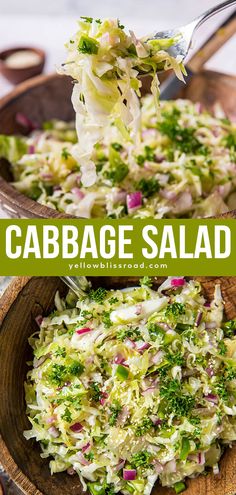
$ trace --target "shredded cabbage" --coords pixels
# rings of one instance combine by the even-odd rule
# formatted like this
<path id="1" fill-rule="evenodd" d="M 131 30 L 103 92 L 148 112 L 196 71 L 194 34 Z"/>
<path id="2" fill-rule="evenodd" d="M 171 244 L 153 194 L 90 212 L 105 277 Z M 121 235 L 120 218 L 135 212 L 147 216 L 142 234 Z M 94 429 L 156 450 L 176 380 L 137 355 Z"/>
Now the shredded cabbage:
<path id="1" fill-rule="evenodd" d="M 92 186 L 96 181 L 97 177 L 95 164 L 92 158 L 94 146 L 103 140 L 112 123 L 119 129 L 123 138 L 134 145 L 138 145 L 140 125 L 140 104 L 139 100 L 141 83 L 137 78 L 141 74 L 152 74 L 153 80 L 151 89 L 155 99 L 156 107 L 159 93 L 159 84 L 156 71 L 174 69 L 177 76 L 182 79 L 185 72 L 181 58 L 174 59 L 168 52 L 168 48 L 176 43 L 179 38 L 144 41 L 136 38 L 133 32 L 128 35 L 118 20 L 95 20 L 83 16 L 78 23 L 79 28 L 75 36 L 70 39 L 66 46 L 68 53 L 67 60 L 58 71 L 72 77 L 75 82 L 72 97 L 72 101 L 76 114 L 76 128 L 78 136 L 78 144 L 73 147 L 72 154 L 81 167 L 81 180 L 84 187 Z"/>
<path id="2" fill-rule="evenodd" d="M 61 212 L 85 218 L 100 217 L 120 218 L 126 216 L 137 218 L 155 217 L 153 218 L 203 217 L 220 214 L 236 208 L 236 125 L 228 120 L 217 117 L 202 109 L 199 103 L 195 104 L 186 100 L 160 102 L 160 116 L 156 116 L 153 96 L 148 95 L 142 99 L 142 135 L 140 144 L 131 150 L 131 144 L 121 137 L 116 127 L 112 125 L 107 129 L 105 139 L 94 148 L 93 157 L 97 172 L 97 183 L 90 187 L 84 187 L 81 183 L 81 172 L 80 165 L 72 155 L 76 134 L 73 124 L 69 124 L 58 121 L 46 122 L 42 131 L 35 131 L 27 138 L 19 138 L 24 144 L 20 156 L 11 156 L 14 185 L 19 191 L 43 204 Z M 9 156 L 5 138 L 0 138 L 0 154 Z M 7 139 L 9 143 L 19 139 L 12 137 Z"/>
<path id="3" fill-rule="evenodd" d="M 56 310 L 51 315 L 43 317 L 38 333 L 29 339 L 34 353 L 33 367 L 28 373 L 25 386 L 28 417 L 32 427 L 24 433 L 26 438 L 35 438 L 41 445 L 43 458 L 50 458 L 51 474 L 63 471 L 79 476 L 84 490 L 88 489 L 91 494 L 111 495 L 120 492 L 126 495 L 150 495 L 156 479 L 164 486 L 175 487 L 178 494 L 186 477 L 196 476 L 210 467 L 216 472 L 223 447 L 232 443 L 236 438 L 236 321 L 223 322 L 223 303 L 219 284 L 215 289 L 215 296 L 211 303 L 205 300 L 199 282 L 171 276 L 158 290 L 151 288 L 152 282 L 145 276 L 140 286 L 126 290 L 90 289 L 87 295 L 79 300 L 70 292 L 65 300 L 56 295 Z"/>

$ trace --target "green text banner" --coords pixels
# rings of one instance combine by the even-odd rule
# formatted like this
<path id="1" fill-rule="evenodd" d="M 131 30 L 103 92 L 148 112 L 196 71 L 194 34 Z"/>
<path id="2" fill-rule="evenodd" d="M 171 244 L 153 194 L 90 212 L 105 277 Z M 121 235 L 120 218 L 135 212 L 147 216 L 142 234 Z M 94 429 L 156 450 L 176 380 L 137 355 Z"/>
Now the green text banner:
<path id="1" fill-rule="evenodd" d="M 193 220 L 155 220 L 151 219 L 141 220 L 107 220 L 48 220 L 34 219 L 32 220 L 0 220 L 0 275 L 82 275 L 99 276 L 116 275 L 120 276 L 131 275 L 141 276 L 146 275 L 236 275 L 236 221 L 223 219 Z"/>

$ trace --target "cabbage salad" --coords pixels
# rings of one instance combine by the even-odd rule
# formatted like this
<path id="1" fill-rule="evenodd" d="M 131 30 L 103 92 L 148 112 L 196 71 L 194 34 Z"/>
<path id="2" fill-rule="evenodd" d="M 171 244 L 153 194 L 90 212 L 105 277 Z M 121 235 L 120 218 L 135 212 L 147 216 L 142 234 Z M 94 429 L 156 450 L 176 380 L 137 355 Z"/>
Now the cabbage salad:
<path id="1" fill-rule="evenodd" d="M 67 471 L 68 475 L 79 476 L 84 490 L 88 490 L 91 495 L 111 495 L 120 492 L 126 495 L 150 495 L 156 480 L 163 486 L 173 487 L 177 494 L 185 490 L 185 478 L 197 476 L 212 469 L 216 475 L 219 471 L 218 463 L 225 447 L 236 440 L 236 320 L 225 322 L 223 318 L 223 303 L 219 284 L 215 286 L 214 299 L 210 302 L 204 298 L 200 284 L 193 280 L 187 281 L 181 277 L 169 277 L 157 290 L 152 288 L 152 280 L 145 276 L 140 282 L 140 286 L 118 290 L 108 290 L 102 287 L 92 289 L 78 300 L 70 293 L 64 301 L 57 292 L 55 301 L 56 309 L 50 316 L 36 318 L 40 328 L 29 340 L 34 352 L 33 368 L 28 372 L 25 386 L 28 417 L 32 428 L 24 433 L 27 439 L 36 439 L 41 445 L 43 458 L 50 458 L 51 474 Z"/>
<path id="2" fill-rule="evenodd" d="M 160 116 L 156 115 L 153 95 L 147 95 L 142 100 L 142 134 L 140 143 L 131 151 L 130 146 L 111 122 L 103 141 L 96 145 L 93 154 L 93 160 L 96 165 L 97 183 L 85 188 L 81 182 L 81 166 L 72 155 L 72 149 L 77 140 L 74 124 L 57 121 L 45 122 L 42 130 L 33 130 L 28 137 L 0 136 L 0 156 L 4 156 L 12 163 L 13 185 L 17 190 L 44 205 L 64 213 L 86 218 L 100 217 L 119 218 L 127 216 L 137 218 L 158 218 L 205 217 L 224 213 L 236 207 L 236 124 L 231 122 L 216 108 L 214 116 L 203 109 L 202 105 L 185 100 L 169 101 L 160 102 Z"/>
<path id="3" fill-rule="evenodd" d="M 119 20 L 107 19 L 103 21 L 86 17 L 81 17 L 78 23 L 78 31 L 69 41 L 66 46 L 68 54 L 66 61 L 58 71 L 72 77 L 75 82 L 72 95 L 72 101 L 76 114 L 76 127 L 78 138 L 78 143 L 72 150 L 72 154 L 80 166 L 82 184 L 87 187 L 93 185 L 97 180 L 96 165 L 93 159 L 93 150 L 95 145 L 102 142 L 111 124 L 117 128 L 125 141 L 132 147 L 138 143 L 140 132 L 140 103 L 139 99 L 142 83 L 137 77 L 141 74 L 151 74 L 153 78 L 151 88 L 157 109 L 159 93 L 159 81 L 157 75 L 158 71 L 173 69 L 178 77 L 183 80 L 184 69 L 181 57 L 173 58 L 167 50 L 179 41 L 180 36 L 168 39 L 138 39 L 131 30 L 128 35 Z"/>

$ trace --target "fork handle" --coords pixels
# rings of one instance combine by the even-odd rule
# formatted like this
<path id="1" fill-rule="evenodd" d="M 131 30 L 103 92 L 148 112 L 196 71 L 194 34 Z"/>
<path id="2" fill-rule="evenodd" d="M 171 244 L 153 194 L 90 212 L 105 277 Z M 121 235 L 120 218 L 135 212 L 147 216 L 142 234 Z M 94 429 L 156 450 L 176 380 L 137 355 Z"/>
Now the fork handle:
<path id="1" fill-rule="evenodd" d="M 208 10 L 197 18 L 196 19 L 196 28 L 203 24 L 206 21 L 216 14 L 219 13 L 227 8 L 236 4 L 236 0 L 226 0 L 226 1 L 221 3 L 214 7 Z"/>

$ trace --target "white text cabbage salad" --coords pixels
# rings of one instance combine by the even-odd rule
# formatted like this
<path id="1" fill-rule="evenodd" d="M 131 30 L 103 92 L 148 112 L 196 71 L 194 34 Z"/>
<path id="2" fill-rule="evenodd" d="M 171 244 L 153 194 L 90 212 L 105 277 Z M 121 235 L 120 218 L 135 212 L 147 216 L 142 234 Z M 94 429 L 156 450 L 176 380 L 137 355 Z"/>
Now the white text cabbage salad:
<path id="1" fill-rule="evenodd" d="M 236 208 L 236 124 L 229 121 L 216 109 L 213 116 L 199 105 L 186 100 L 160 102 L 160 116 L 156 115 L 153 96 L 148 95 L 142 99 L 142 131 L 141 142 L 131 150 L 130 145 L 120 134 L 116 127 L 112 125 L 107 129 L 105 139 L 94 147 L 93 158 L 97 172 L 97 182 L 92 186 L 85 188 L 81 182 L 81 167 L 72 155 L 72 150 L 77 140 L 74 125 L 58 121 L 45 122 L 43 130 L 35 130 L 27 137 L 0 136 L 0 155 L 11 161 L 14 180 L 13 185 L 21 192 L 42 204 L 64 213 L 86 218 L 102 217 L 119 218 L 127 216 L 137 218 L 152 217 L 156 218 L 203 217 L 220 214 Z"/>
<path id="2" fill-rule="evenodd" d="M 159 97 L 159 83 L 157 75 L 157 71 L 173 69 L 178 77 L 183 80 L 184 69 L 181 57 L 174 58 L 166 51 L 179 40 L 179 36 L 169 39 L 142 40 L 137 38 L 131 30 L 127 35 L 123 26 L 118 20 L 107 19 L 103 21 L 86 17 L 81 17 L 78 23 L 78 31 L 67 43 L 68 56 L 60 71 L 64 74 L 71 76 L 75 82 L 72 95 L 72 101 L 76 114 L 76 127 L 78 138 L 78 144 L 73 147 L 72 154 L 80 166 L 82 184 L 87 187 L 93 185 L 97 180 L 96 167 L 93 157 L 94 146 L 103 141 L 107 131 L 112 124 L 118 129 L 124 140 L 128 142 L 131 148 L 139 143 L 140 137 L 140 103 L 139 99 L 142 83 L 138 78 L 139 74 L 151 74 L 153 78 L 151 89 L 154 96 L 156 110 Z"/>
<path id="3" fill-rule="evenodd" d="M 77 302 L 70 292 L 65 301 L 56 295 L 56 311 L 48 316 L 37 319 L 41 329 L 29 339 L 34 351 L 33 367 L 28 373 L 25 387 L 28 417 L 33 429 L 24 433 L 27 439 L 34 438 L 41 443 L 43 458 L 50 458 L 51 474 L 66 470 L 69 475 L 79 476 L 84 489 L 88 489 L 91 494 L 110 495 L 120 492 L 126 495 L 149 495 L 157 479 L 161 485 L 173 487 L 178 494 L 185 490 L 185 477 L 194 477 L 211 469 L 215 473 L 219 473 L 218 462 L 224 448 L 236 439 L 236 320 L 223 322 L 223 304 L 220 287 L 216 284 L 213 302 L 205 301 L 199 282 L 178 277 L 169 277 L 158 290 L 152 289 L 152 282 L 147 276 L 141 280 L 141 286 L 122 290 L 108 290 L 104 288 L 95 288 Z"/>

